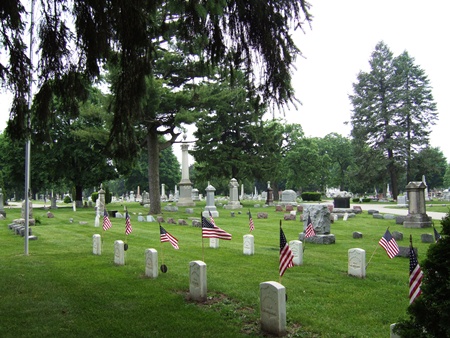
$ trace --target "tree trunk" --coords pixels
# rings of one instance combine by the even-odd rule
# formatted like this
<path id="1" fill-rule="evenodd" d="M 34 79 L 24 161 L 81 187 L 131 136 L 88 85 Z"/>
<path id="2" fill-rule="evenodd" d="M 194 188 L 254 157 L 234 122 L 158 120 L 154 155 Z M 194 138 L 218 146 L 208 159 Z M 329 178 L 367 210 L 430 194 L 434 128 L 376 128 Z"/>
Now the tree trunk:
<path id="1" fill-rule="evenodd" d="M 149 214 L 160 214 L 161 212 L 160 184 L 159 173 L 159 151 L 158 134 L 154 130 L 149 130 L 147 136 L 148 165 L 148 175 L 149 189 L 150 205 Z"/>
<path id="2" fill-rule="evenodd" d="M 388 172 L 389 172 L 392 189 L 392 196 L 394 200 L 396 200 L 398 195 L 398 187 L 397 172 L 395 166 L 395 161 L 393 155 L 393 151 L 390 149 L 388 149 Z"/>
<path id="3" fill-rule="evenodd" d="M 82 198 L 83 187 L 80 185 L 76 185 L 75 188 L 75 199 L 76 207 L 83 207 L 83 203 Z"/>

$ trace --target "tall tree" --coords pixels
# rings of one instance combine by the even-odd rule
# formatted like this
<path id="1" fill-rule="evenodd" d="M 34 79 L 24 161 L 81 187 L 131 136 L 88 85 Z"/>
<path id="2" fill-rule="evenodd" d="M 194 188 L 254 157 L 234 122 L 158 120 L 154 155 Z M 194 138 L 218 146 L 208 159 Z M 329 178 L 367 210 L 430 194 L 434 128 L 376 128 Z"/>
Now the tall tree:
<path id="1" fill-rule="evenodd" d="M 411 161 L 415 152 L 419 151 L 422 147 L 427 146 L 429 142 L 430 126 L 435 124 L 437 119 L 436 104 L 433 100 L 431 87 L 428 79 L 423 69 L 414 63 L 414 59 L 406 51 L 394 59 L 395 73 L 396 80 L 400 83 L 398 89 L 399 101 L 398 116 L 397 123 L 402 129 L 402 134 L 405 138 L 405 154 L 407 167 L 406 180 L 408 182 L 412 181 L 411 165 Z"/>
<path id="2" fill-rule="evenodd" d="M 397 198 L 399 188 L 398 179 L 404 165 L 410 158 L 411 149 L 418 148 L 428 143 L 428 127 L 436 116 L 433 110 L 434 105 L 430 101 L 428 105 L 413 104 L 414 100 L 420 101 L 424 98 L 430 98 L 429 88 L 421 74 L 413 68 L 407 53 L 394 60 L 393 54 L 384 42 L 378 42 L 369 62 L 371 68 L 370 72 L 360 72 L 357 77 L 357 81 L 353 86 L 354 94 L 349 96 L 353 107 L 353 113 L 351 118 L 353 138 L 358 142 L 366 143 L 373 149 L 384 153 L 385 165 L 389 176 L 394 200 Z M 412 76 L 407 74 L 421 75 L 422 85 L 413 85 Z M 421 114 L 425 115 L 424 120 L 420 119 Z M 416 132 L 418 136 L 417 141 L 414 136 Z M 421 94 L 416 94 L 416 90 Z"/>
<path id="3" fill-rule="evenodd" d="M 414 181 L 421 181 L 423 175 L 425 175 L 426 181 L 427 186 L 429 189 L 440 188 L 444 186 L 444 176 L 446 171 L 447 165 L 447 161 L 443 153 L 439 148 L 429 147 L 422 149 L 419 153 L 415 155 L 411 162 L 410 171 L 411 169 L 411 174 L 410 179 Z"/>
<path id="4" fill-rule="evenodd" d="M 261 132 L 261 118 L 265 111 L 262 107 L 258 107 L 258 103 L 248 90 L 246 80 L 242 72 L 238 72 L 232 79 L 229 75 L 219 82 L 210 82 L 202 86 L 201 96 L 203 97 L 202 104 L 204 113 L 200 115 L 196 123 L 197 130 L 193 133 L 197 139 L 195 147 L 191 152 L 198 164 L 197 169 L 197 177 L 204 180 L 210 180 L 214 178 L 235 178 L 239 181 L 250 177 L 255 165 L 255 147 L 258 143 L 258 136 Z M 220 167 L 210 165 L 213 157 L 215 163 L 220 163 Z"/>

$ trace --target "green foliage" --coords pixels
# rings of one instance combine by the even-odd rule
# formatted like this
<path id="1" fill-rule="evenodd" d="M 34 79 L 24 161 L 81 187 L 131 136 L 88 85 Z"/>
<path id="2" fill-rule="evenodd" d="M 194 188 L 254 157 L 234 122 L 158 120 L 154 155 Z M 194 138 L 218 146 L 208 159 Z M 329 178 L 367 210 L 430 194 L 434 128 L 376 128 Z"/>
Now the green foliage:
<path id="1" fill-rule="evenodd" d="M 429 141 L 430 127 L 437 120 L 436 105 L 433 101 L 430 84 L 423 70 L 414 64 L 414 60 L 406 52 L 395 58 L 385 43 L 379 42 L 376 46 L 369 62 L 371 67 L 370 73 L 360 72 L 353 86 L 354 94 L 349 96 L 353 106 L 353 113 L 351 119 L 352 129 L 351 133 L 357 143 L 365 144 L 378 153 L 383 160 L 382 168 L 387 169 L 394 199 L 396 199 L 399 188 L 399 179 L 406 167 L 407 181 L 411 178 L 411 161 L 414 151 L 427 146 Z M 370 167 L 365 163 L 364 168 Z"/>
<path id="2" fill-rule="evenodd" d="M 421 288 L 422 294 L 408 307 L 409 319 L 399 322 L 396 326 L 396 331 L 403 337 L 450 337 L 450 331 L 450 290 L 450 217 L 450 213 L 448 213 L 441 221 L 442 229 L 441 234 L 441 238 L 437 243 L 430 246 L 427 252 L 427 256 L 421 265 L 423 276 Z"/>
<path id="3" fill-rule="evenodd" d="M 67 204 L 72 202 L 72 200 L 69 195 L 66 195 L 63 200 L 63 202 Z"/>
<path id="4" fill-rule="evenodd" d="M 446 169 L 443 180 L 443 184 L 444 188 L 450 188 L 450 164 L 448 164 L 446 168 Z"/>
<path id="5" fill-rule="evenodd" d="M 95 204 L 98 198 L 98 192 L 96 191 L 94 191 L 91 195 L 92 202 Z"/>
<path id="6" fill-rule="evenodd" d="M 414 157 L 411 161 L 411 179 L 414 181 L 422 181 L 422 175 L 426 175 L 426 182 L 428 189 L 431 189 L 444 187 L 444 178 L 447 166 L 447 161 L 443 153 L 439 148 L 428 147 L 419 151 Z"/>
<path id="7" fill-rule="evenodd" d="M 315 192 L 303 192 L 301 195 L 302 200 L 305 201 L 320 201 L 321 199 L 321 193 Z"/>
<path id="8" fill-rule="evenodd" d="M 367 203 L 371 202 L 373 200 L 369 198 L 364 198 L 363 197 L 362 202 Z"/>

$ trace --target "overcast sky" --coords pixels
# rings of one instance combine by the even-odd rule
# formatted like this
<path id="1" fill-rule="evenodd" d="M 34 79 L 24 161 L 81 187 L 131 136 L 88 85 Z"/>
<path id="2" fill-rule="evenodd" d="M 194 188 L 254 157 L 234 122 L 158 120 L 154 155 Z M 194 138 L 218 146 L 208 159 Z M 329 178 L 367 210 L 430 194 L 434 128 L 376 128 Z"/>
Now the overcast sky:
<path id="1" fill-rule="evenodd" d="M 384 41 L 396 57 L 405 50 L 426 73 L 432 86 L 434 99 L 437 104 L 439 119 L 432 129 L 431 145 L 442 150 L 448 161 L 450 161 L 450 97 L 449 93 L 450 69 L 448 38 L 450 31 L 450 21 L 448 17 L 450 10 L 450 2 L 439 0 L 424 1 L 412 0 L 311 0 L 311 12 L 314 17 L 310 27 L 305 25 L 305 32 L 296 32 L 295 39 L 304 57 L 297 60 L 297 66 L 293 78 L 293 86 L 296 91 L 296 97 L 302 102 L 297 111 L 291 109 L 286 111 L 286 117 L 290 123 L 301 123 L 306 136 L 322 137 L 333 131 L 347 137 L 350 132 L 350 126 L 343 123 L 350 120 L 351 107 L 348 95 L 352 93 L 352 85 L 356 80 L 358 72 L 370 70 L 368 61 L 378 41 Z M 6 95 L 0 93 L 0 130 L 4 129 L 9 115 L 10 102 Z M 178 153 L 179 143 L 174 150 Z"/>
<path id="2" fill-rule="evenodd" d="M 434 98 L 437 105 L 439 119 L 433 128 L 430 139 L 432 147 L 439 147 L 450 162 L 450 97 L 449 93 L 450 65 L 448 38 L 450 31 L 450 21 L 447 16 L 450 11 L 450 1 L 386 0 L 369 1 L 365 0 L 311 0 L 311 12 L 314 17 L 310 28 L 305 28 L 305 33 L 296 33 L 296 42 L 305 57 L 298 60 L 293 79 L 293 84 L 297 98 L 304 104 L 297 107 L 299 111 L 289 110 L 286 115 L 289 121 L 301 124 L 306 136 L 322 137 L 334 131 L 344 136 L 349 136 L 351 126 L 342 124 L 350 119 L 352 107 L 347 95 L 352 94 L 352 85 L 360 71 L 370 72 L 369 60 L 378 42 L 384 41 L 396 57 L 406 50 L 418 66 L 424 70 L 430 81 Z"/>

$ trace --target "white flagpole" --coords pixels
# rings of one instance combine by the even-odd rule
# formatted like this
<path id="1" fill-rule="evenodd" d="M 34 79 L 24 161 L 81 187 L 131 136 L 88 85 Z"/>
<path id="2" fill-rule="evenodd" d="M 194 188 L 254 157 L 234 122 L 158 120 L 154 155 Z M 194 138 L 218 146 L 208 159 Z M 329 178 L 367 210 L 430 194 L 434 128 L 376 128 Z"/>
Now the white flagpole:
<path id="1" fill-rule="evenodd" d="M 28 246 L 29 242 L 29 201 L 30 179 L 30 159 L 31 143 L 30 139 L 31 135 L 31 116 L 32 96 L 33 64 L 33 42 L 34 20 L 34 4 L 35 0 L 31 0 L 30 23 L 30 36 L 29 57 L 30 61 L 29 80 L 28 107 L 27 122 L 26 120 L 28 132 L 25 148 L 25 219 L 24 254 L 27 255 L 29 254 L 29 250 Z"/>

